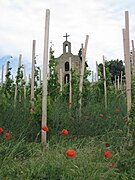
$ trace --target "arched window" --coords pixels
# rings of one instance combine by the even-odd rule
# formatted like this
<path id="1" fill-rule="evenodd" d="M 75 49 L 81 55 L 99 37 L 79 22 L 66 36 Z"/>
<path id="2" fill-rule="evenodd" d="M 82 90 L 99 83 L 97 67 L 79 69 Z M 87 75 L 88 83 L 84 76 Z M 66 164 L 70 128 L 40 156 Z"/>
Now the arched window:
<path id="1" fill-rule="evenodd" d="M 69 71 L 69 62 L 66 62 L 65 65 L 65 71 Z"/>
<path id="2" fill-rule="evenodd" d="M 66 53 L 68 53 L 68 45 L 66 43 L 65 48 Z"/>
<path id="3" fill-rule="evenodd" d="M 65 84 L 69 83 L 70 77 L 69 73 L 68 75 L 67 73 L 64 77 L 64 82 Z"/>

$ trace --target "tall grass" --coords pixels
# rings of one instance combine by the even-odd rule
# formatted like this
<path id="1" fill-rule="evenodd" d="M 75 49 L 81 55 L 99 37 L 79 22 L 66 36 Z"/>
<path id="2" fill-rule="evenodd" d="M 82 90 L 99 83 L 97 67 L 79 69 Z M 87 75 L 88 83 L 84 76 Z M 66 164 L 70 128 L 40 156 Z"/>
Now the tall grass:
<path id="1" fill-rule="evenodd" d="M 129 145 L 129 137 L 127 136 L 128 124 L 125 120 L 126 114 L 126 105 L 124 96 L 120 96 L 117 98 L 108 98 L 108 107 L 106 110 L 104 106 L 104 101 L 99 103 L 92 100 L 86 103 L 82 108 L 82 113 L 80 118 L 78 108 L 78 104 L 74 103 L 70 109 L 68 102 L 64 101 L 59 98 L 56 102 L 52 102 L 48 109 L 48 128 L 49 126 L 48 138 L 49 148 L 44 150 L 42 148 L 40 143 L 41 123 L 39 119 L 36 119 L 33 112 L 28 111 L 31 107 L 29 103 L 17 103 L 15 108 L 12 103 L 1 110 L 0 115 L 0 127 L 2 127 L 5 132 L 0 133 L 0 179 L 33 179 L 60 180 L 77 180 L 97 180 L 134 179 L 135 175 L 134 167 L 135 155 L 134 147 Z M 74 149 L 78 154 L 73 158 L 68 158 L 65 152 L 70 148 Z M 108 159 L 104 156 L 104 151 L 110 151 L 112 154 L 112 158 Z M 60 131 L 65 128 L 70 132 L 67 136 L 62 135 Z M 11 139 L 6 139 L 4 135 L 6 131 L 11 134 Z M 117 163 L 113 168 L 109 167 L 112 162 Z M 115 111 L 119 108 L 119 112 Z"/>

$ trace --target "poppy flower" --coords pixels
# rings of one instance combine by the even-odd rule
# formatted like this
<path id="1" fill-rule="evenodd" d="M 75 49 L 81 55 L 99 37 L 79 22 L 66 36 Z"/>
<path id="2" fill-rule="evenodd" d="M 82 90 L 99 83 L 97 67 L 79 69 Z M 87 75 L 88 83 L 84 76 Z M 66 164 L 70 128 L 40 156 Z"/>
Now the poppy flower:
<path id="1" fill-rule="evenodd" d="M 68 134 L 68 130 L 64 129 L 61 131 L 62 134 L 67 135 Z"/>
<path id="2" fill-rule="evenodd" d="M 99 114 L 100 118 L 101 117 L 105 116 L 103 114 Z"/>
<path id="3" fill-rule="evenodd" d="M 114 115 L 110 114 L 108 115 L 111 117 Z"/>
<path id="4" fill-rule="evenodd" d="M 89 116 L 84 116 L 85 119 L 89 118 Z"/>
<path id="5" fill-rule="evenodd" d="M 116 163 L 115 162 L 111 162 L 109 165 L 110 169 L 111 168 L 116 166 Z"/>
<path id="6" fill-rule="evenodd" d="M 28 111 L 32 112 L 36 109 L 34 108 L 32 108 Z"/>
<path id="7" fill-rule="evenodd" d="M 66 153 L 68 157 L 73 158 L 75 155 L 76 157 L 76 152 L 72 149 L 71 148 L 67 150 Z"/>
<path id="8" fill-rule="evenodd" d="M 104 154 L 105 157 L 108 158 L 112 158 L 112 155 L 110 151 L 106 151 Z"/>
<path id="9" fill-rule="evenodd" d="M 118 108 L 114 111 L 117 113 L 121 112 L 120 111 Z"/>
<path id="10" fill-rule="evenodd" d="M 69 102 L 69 105 L 72 105 L 72 102 Z"/>
<path id="11" fill-rule="evenodd" d="M 42 130 L 44 131 L 48 131 L 48 127 L 46 126 L 42 126 Z"/>
<path id="12" fill-rule="evenodd" d="M 0 126 L 0 132 L 3 132 L 3 130 Z"/>
<path id="13" fill-rule="evenodd" d="M 9 133 L 5 133 L 5 137 L 8 139 L 12 138 L 11 137 Z"/>

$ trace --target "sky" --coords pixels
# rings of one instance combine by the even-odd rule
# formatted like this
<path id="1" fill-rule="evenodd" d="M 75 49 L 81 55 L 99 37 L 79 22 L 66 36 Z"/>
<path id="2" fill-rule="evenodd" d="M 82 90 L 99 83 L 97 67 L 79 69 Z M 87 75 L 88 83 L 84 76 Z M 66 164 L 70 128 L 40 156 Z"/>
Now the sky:
<path id="1" fill-rule="evenodd" d="M 17 67 L 19 54 L 22 54 L 22 63 L 26 64 L 27 73 L 29 73 L 31 68 L 32 50 L 32 41 L 36 39 L 36 55 L 37 65 L 42 66 L 43 62 L 43 47 L 44 37 L 45 17 L 45 13 L 46 9 L 50 9 L 50 18 L 49 37 L 49 41 L 53 43 L 53 48 L 55 57 L 59 57 L 62 53 L 63 49 L 63 43 L 65 40 L 64 36 L 67 32 L 70 36 L 67 40 L 71 42 L 71 50 L 74 55 L 77 55 L 82 43 L 85 43 L 86 35 L 89 35 L 89 39 L 86 57 L 90 70 L 95 70 L 96 61 L 101 64 L 103 55 L 105 56 L 107 60 L 116 59 L 124 59 L 123 47 L 122 30 L 125 26 L 125 11 L 129 11 L 130 39 L 135 39 L 135 0 L 84 0 L 86 1 L 78 0 L 12 0 L 0 0 L 0 11 L 1 15 L 0 22 L 0 80 L 1 78 L 1 71 L 2 65 L 5 65 L 7 60 L 11 60 L 12 72 L 15 74 Z M 49 46 L 52 44 L 49 42 Z"/>

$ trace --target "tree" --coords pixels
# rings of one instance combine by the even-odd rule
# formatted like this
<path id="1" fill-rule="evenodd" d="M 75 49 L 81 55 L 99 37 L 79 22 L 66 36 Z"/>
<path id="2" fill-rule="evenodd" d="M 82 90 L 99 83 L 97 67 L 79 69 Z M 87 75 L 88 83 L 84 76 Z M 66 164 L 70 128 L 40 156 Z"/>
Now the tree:
<path id="1" fill-rule="evenodd" d="M 118 59 L 116 60 L 106 61 L 105 65 L 106 67 L 106 73 L 107 81 L 111 78 L 111 82 L 113 83 L 115 79 L 115 75 L 117 78 L 118 76 L 121 77 L 121 70 L 123 73 L 123 77 L 125 74 L 125 68 L 122 60 L 118 60 Z M 98 69 L 99 67 L 99 74 L 102 79 L 103 75 L 103 64 L 101 64 L 103 63 L 99 64 Z M 111 74 L 111 77 L 108 77 L 110 76 Z M 110 75 L 109 74 L 110 72 Z"/>

